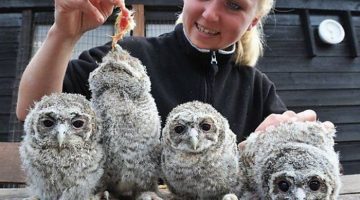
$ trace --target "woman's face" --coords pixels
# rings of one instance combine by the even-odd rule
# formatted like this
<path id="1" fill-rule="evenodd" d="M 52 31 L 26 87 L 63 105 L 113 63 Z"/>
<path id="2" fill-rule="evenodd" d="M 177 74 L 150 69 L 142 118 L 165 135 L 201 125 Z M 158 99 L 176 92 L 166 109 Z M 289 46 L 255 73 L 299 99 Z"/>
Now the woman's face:
<path id="1" fill-rule="evenodd" d="M 258 18 L 256 17 L 257 5 L 258 0 L 184 0 L 183 14 L 182 18 L 186 34 L 191 41 L 196 47 L 206 49 L 222 49 L 227 47 L 239 40 L 244 33 L 256 25 Z"/>

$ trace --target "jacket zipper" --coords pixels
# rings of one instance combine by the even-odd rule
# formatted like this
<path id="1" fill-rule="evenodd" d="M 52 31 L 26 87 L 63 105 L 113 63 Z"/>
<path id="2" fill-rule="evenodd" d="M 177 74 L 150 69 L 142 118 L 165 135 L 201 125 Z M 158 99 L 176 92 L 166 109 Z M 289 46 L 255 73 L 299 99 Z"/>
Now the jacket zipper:
<path id="1" fill-rule="evenodd" d="M 213 90 L 215 79 L 215 75 L 217 74 L 218 70 L 218 63 L 216 55 L 216 51 L 211 51 L 210 69 L 208 72 L 207 78 L 205 80 L 205 102 L 212 104 L 214 100 L 213 97 Z"/>

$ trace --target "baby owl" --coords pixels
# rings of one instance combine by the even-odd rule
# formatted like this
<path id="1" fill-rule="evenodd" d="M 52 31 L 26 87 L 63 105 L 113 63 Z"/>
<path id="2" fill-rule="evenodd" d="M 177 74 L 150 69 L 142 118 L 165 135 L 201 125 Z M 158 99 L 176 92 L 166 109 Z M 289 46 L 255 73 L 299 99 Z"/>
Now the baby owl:
<path id="1" fill-rule="evenodd" d="M 94 190 L 103 174 L 103 168 L 104 158 L 103 149 L 99 141 L 101 130 L 94 112 L 90 106 L 90 102 L 80 95 L 61 93 L 43 97 L 28 114 L 25 121 L 24 127 L 26 134 L 20 146 L 20 155 L 23 167 L 27 175 L 27 182 L 29 186 L 29 192 L 34 196 L 41 199 L 57 199 L 66 200 L 89 199 L 94 197 Z"/>
<path id="2" fill-rule="evenodd" d="M 162 132 L 162 138 L 163 150 L 161 158 L 161 165 L 164 179 L 170 190 L 177 198 L 184 199 L 237 199 L 236 196 L 228 194 L 234 189 L 237 182 L 236 178 L 239 171 L 238 166 L 238 153 L 235 134 L 230 130 L 228 122 L 221 114 L 214 109 L 211 105 L 197 101 L 194 101 L 179 105 L 172 110 L 168 116 Z"/>
<path id="3" fill-rule="evenodd" d="M 150 93 L 150 81 L 145 68 L 138 59 L 133 57 L 118 45 L 116 45 L 115 50 L 111 51 L 104 57 L 102 62 L 99 67 L 90 74 L 89 82 L 92 93 L 92 103 L 95 110 L 102 120 L 104 147 L 107 157 L 105 165 L 104 182 L 109 190 L 117 196 L 122 195 L 132 195 L 133 197 L 157 199 L 157 195 L 150 197 L 142 193 L 146 191 L 157 192 L 157 185 L 160 169 L 160 156 L 161 152 L 160 143 L 161 124 L 160 119 L 155 102 Z"/>
<path id="4" fill-rule="evenodd" d="M 324 127 L 321 122 L 293 122 L 289 123 L 283 123 L 276 127 L 269 128 L 263 132 L 256 132 L 251 134 L 246 141 L 246 145 L 240 154 L 241 177 L 244 183 L 243 191 L 248 191 L 243 194 L 242 199 L 272 199 L 315 200 L 319 199 L 330 200 L 335 200 L 339 193 L 340 186 L 339 161 L 338 156 L 333 147 L 334 145 L 335 127 Z"/>

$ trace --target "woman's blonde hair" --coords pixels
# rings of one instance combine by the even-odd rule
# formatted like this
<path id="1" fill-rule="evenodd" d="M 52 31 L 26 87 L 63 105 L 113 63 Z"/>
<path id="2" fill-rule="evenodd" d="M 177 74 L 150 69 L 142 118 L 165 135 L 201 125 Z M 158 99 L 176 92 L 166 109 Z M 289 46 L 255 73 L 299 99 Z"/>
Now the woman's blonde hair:
<path id="1" fill-rule="evenodd" d="M 249 30 L 245 32 L 243 36 L 236 43 L 237 46 L 235 55 L 234 56 L 235 62 L 240 65 L 250 66 L 253 67 L 258 62 L 259 57 L 263 55 L 264 36 L 263 31 L 263 24 L 267 16 L 273 8 L 274 2 L 276 0 L 259 0 L 258 5 L 257 17 L 259 17 L 259 21 L 256 26 Z M 176 23 L 182 23 L 182 12 L 177 19 Z"/>

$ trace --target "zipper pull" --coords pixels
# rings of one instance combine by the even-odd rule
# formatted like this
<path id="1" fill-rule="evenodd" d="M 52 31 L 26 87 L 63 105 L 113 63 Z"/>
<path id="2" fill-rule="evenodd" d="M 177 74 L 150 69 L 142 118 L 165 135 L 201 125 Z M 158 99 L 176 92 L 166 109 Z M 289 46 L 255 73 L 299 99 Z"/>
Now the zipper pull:
<path id="1" fill-rule="evenodd" d="M 215 65 L 213 64 L 217 65 L 218 64 L 216 56 L 216 52 L 214 51 L 212 51 L 211 62 L 212 65 Z"/>

